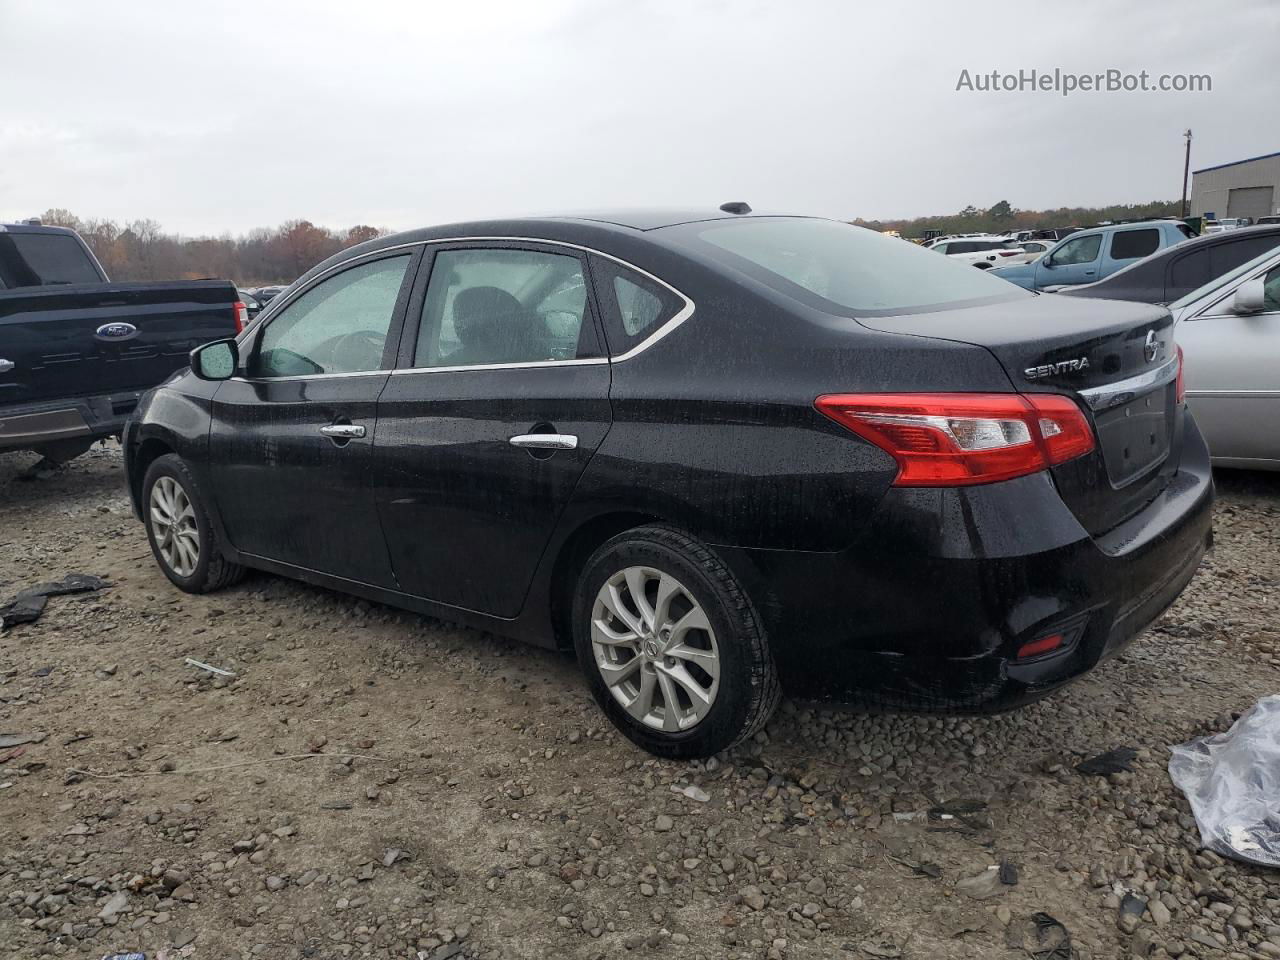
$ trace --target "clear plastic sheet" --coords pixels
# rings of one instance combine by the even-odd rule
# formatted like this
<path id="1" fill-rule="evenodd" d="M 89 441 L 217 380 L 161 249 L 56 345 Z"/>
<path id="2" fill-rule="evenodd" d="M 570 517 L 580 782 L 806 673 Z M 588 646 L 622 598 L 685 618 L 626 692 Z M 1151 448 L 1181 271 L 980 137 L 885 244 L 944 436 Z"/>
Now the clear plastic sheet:
<path id="1" fill-rule="evenodd" d="M 1222 855 L 1270 867 L 1280 867 L 1280 695 L 1272 695 L 1257 702 L 1227 731 L 1173 747 L 1168 769 L 1174 783 L 1188 797 L 1199 828 L 1203 846 Z"/>

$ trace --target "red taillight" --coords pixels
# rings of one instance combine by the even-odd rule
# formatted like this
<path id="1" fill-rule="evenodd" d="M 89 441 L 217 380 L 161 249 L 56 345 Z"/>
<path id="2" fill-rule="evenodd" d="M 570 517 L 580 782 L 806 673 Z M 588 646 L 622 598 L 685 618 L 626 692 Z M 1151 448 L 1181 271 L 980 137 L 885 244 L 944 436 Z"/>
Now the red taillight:
<path id="1" fill-rule="evenodd" d="M 242 332 L 247 324 L 248 320 L 248 313 L 246 304 L 240 301 L 236 301 L 233 305 L 235 328 L 236 333 Z"/>
<path id="2" fill-rule="evenodd" d="M 1176 380 L 1175 393 L 1176 403 L 1180 405 L 1185 401 L 1185 379 L 1184 372 L 1185 366 L 1184 355 L 1182 347 L 1179 344 L 1176 348 L 1177 352 L 1178 364 Z"/>
<path id="3" fill-rule="evenodd" d="M 1015 659 L 1022 660 L 1041 656 L 1054 651 L 1063 646 L 1064 638 L 1062 634 L 1058 633 L 1042 637 L 1024 644 L 1018 649 Z"/>
<path id="4" fill-rule="evenodd" d="M 1004 250 L 1002 251 L 998 251 L 999 256 L 1003 257 L 1016 256 L 1026 251 L 1020 250 Z"/>
<path id="5" fill-rule="evenodd" d="M 943 393 L 935 394 L 861 394 L 821 396 L 814 402 L 819 412 L 891 454 L 900 466 L 895 486 L 953 486 L 989 483 L 1031 474 L 1080 456 L 1094 449 L 1094 434 L 1082 410 L 1068 397 L 1051 394 L 983 394 Z"/>

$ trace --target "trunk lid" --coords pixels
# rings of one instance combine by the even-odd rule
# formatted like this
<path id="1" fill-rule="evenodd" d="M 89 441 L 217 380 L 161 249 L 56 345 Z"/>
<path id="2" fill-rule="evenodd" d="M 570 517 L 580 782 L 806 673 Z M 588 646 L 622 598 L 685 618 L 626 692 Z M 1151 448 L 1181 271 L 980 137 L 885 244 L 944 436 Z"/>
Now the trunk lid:
<path id="1" fill-rule="evenodd" d="M 1017 392 L 1068 394 L 1090 415 L 1098 445 L 1092 453 L 1054 468 L 1052 474 L 1062 497 L 1091 535 L 1104 533 L 1150 503 L 1166 487 L 1179 459 L 1183 416 L 1175 401 L 1176 349 L 1173 339 L 1173 320 L 1167 310 L 1144 304 L 1045 296 L 999 304 L 905 316 L 859 319 L 860 324 L 876 330 L 957 341 L 982 346 L 996 356 Z"/>
<path id="2" fill-rule="evenodd" d="M 9 361 L 7 372 L 0 373 L 0 406 L 146 390 L 186 364 L 189 351 L 200 344 L 234 334 L 235 287 L 223 280 L 141 284 L 123 283 L 58 285 L 0 291 L 0 358 Z"/>

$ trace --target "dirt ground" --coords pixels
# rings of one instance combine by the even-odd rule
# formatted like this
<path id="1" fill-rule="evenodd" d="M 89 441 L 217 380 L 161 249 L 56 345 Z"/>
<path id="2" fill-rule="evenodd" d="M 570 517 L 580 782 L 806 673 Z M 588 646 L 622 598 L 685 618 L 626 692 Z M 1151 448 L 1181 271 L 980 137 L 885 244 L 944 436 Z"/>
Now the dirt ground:
<path id="1" fill-rule="evenodd" d="M 55 474 L 20 480 L 34 456 L 0 455 L 0 603 L 24 586 L 79 571 L 112 581 L 102 592 L 53 598 L 40 621 L 0 634 L 0 734 L 44 734 L 42 741 L 0 751 L 0 956 L 93 958 L 128 949 L 171 958 L 587 958 L 658 955 L 679 958 L 941 958 L 1280 957 L 1280 875 L 1202 853 L 1193 818 L 1165 772 L 1169 746 L 1224 727 L 1259 697 L 1280 690 L 1280 476 L 1220 473 L 1215 550 L 1178 605 L 1122 656 L 1054 698 L 1014 714 L 989 718 L 921 718 L 783 709 L 754 741 L 704 764 L 655 761 L 615 735 L 597 711 L 569 658 L 263 574 L 212 596 L 184 596 L 160 575 L 127 502 L 118 447 L 97 448 Z M 1090 777 L 1073 769 L 1080 760 L 1125 745 L 1139 750 L 1132 772 Z M 1049 953 L 1030 918 L 1041 912 L 1059 921 L 1043 937 L 1073 940 L 1068 952 Z M 961 816 L 930 820 L 926 810 L 962 798 Z M 236 674 L 227 679 L 184 663 L 187 656 Z"/>

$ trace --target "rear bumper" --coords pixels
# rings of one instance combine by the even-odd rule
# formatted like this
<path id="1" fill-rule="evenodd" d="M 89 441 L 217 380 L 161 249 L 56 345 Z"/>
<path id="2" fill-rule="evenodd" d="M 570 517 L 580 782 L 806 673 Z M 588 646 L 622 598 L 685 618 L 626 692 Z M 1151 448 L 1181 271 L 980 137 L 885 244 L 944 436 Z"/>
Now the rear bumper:
<path id="1" fill-rule="evenodd" d="M 826 554 L 717 548 L 748 587 L 768 627 L 786 692 L 794 698 L 920 712 L 994 712 L 1030 702 L 1077 678 L 1122 649 L 1169 606 L 1189 582 L 1211 542 L 1212 478 L 1207 448 L 1189 417 L 1179 468 L 1163 492 L 1136 515 L 1101 537 L 1091 538 L 1061 500 L 1048 474 L 968 489 L 933 490 L 896 488 L 887 496 L 860 542 L 848 551 Z M 1068 638 L 1063 648 L 1038 659 L 1016 660 L 1021 645 L 1055 632 Z"/>
<path id="2" fill-rule="evenodd" d="M 136 408 L 141 391 L 130 391 L 124 393 L 27 404 L 0 408 L 0 450 L 36 449 L 55 444 L 80 440 L 89 442 L 111 436 L 119 436 L 130 413 Z"/>

